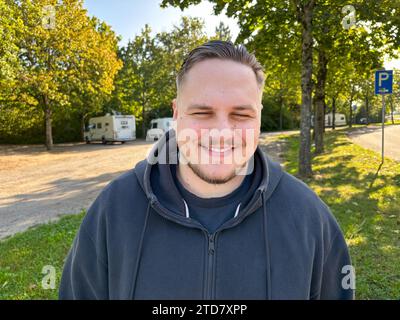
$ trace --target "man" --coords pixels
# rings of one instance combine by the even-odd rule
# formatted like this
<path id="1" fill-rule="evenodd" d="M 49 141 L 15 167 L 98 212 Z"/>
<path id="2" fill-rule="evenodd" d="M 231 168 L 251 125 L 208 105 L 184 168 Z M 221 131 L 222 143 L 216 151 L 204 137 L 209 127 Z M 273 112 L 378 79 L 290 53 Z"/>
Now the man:
<path id="1" fill-rule="evenodd" d="M 221 41 L 211 41 L 193 50 L 185 60 L 177 77 L 177 97 L 173 102 L 174 129 L 167 132 L 157 143 L 146 159 L 140 162 L 131 170 L 116 179 L 106 187 L 88 210 L 66 261 L 60 288 L 60 299 L 353 299 L 354 286 L 350 259 L 345 241 L 338 225 L 328 208 L 304 183 L 282 171 L 280 165 L 271 161 L 257 146 L 259 136 L 264 78 L 261 66 L 253 55 L 248 53 L 244 47 Z"/>

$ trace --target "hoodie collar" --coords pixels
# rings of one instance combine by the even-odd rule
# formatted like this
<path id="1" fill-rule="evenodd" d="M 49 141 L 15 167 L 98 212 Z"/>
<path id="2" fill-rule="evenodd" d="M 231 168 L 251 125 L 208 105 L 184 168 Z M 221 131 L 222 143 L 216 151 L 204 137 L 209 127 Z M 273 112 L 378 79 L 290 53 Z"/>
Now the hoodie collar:
<path id="1" fill-rule="evenodd" d="M 147 197 L 151 205 L 157 204 L 157 208 L 161 208 L 164 214 L 169 215 L 171 219 L 178 218 L 186 218 L 186 211 L 184 201 L 176 201 L 176 195 L 180 196 L 175 184 L 172 180 L 173 178 L 170 169 L 168 168 L 170 163 L 176 164 L 178 161 L 178 156 L 175 132 L 172 128 L 164 134 L 158 142 L 154 144 L 147 158 L 136 165 L 134 170 L 139 182 Z M 280 164 L 272 161 L 261 151 L 260 147 L 257 147 L 254 157 L 254 161 L 260 161 L 262 170 L 262 178 L 259 186 L 253 197 L 245 207 L 240 209 L 238 217 L 245 216 L 257 210 L 262 204 L 263 200 L 266 201 L 272 194 L 279 182 L 282 175 L 282 170 Z M 172 196 L 167 195 L 161 199 L 156 196 L 152 183 L 154 174 L 162 186 L 160 187 L 169 191 Z M 173 210 L 167 208 L 174 208 Z"/>

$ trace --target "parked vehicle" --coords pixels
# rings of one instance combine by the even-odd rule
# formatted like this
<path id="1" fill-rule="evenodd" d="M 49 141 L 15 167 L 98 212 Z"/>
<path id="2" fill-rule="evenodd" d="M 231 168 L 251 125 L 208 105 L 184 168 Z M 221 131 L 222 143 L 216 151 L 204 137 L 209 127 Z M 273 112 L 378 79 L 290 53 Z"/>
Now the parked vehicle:
<path id="1" fill-rule="evenodd" d="M 339 113 L 335 113 L 335 126 L 343 126 L 347 125 L 346 118 L 345 114 Z M 329 113 L 325 115 L 325 127 L 332 127 L 333 123 L 333 113 Z"/>
<path id="2" fill-rule="evenodd" d="M 360 124 L 367 124 L 367 118 L 363 117 L 364 118 L 360 118 L 359 123 Z"/>
<path id="3" fill-rule="evenodd" d="M 335 113 L 335 126 L 343 126 L 347 125 L 346 118 L 345 114 L 339 113 Z M 325 114 L 325 127 L 332 127 L 333 123 L 333 113 L 327 113 L 329 114 Z M 312 116 L 311 119 L 311 125 L 313 128 L 314 124 L 314 116 Z"/>
<path id="4" fill-rule="evenodd" d="M 150 124 L 150 128 L 147 132 L 146 135 L 146 141 L 156 141 L 160 139 L 165 132 L 169 130 L 172 126 L 173 118 L 157 118 L 159 119 L 155 119 L 151 120 Z"/>
<path id="5" fill-rule="evenodd" d="M 89 118 L 89 123 L 85 130 L 85 139 L 86 143 L 90 143 L 96 141 L 101 141 L 104 145 L 108 142 L 119 142 L 123 143 L 126 141 L 131 141 L 136 139 L 136 128 L 135 117 L 132 115 L 113 115 L 107 114 L 107 115 L 100 117 Z"/>

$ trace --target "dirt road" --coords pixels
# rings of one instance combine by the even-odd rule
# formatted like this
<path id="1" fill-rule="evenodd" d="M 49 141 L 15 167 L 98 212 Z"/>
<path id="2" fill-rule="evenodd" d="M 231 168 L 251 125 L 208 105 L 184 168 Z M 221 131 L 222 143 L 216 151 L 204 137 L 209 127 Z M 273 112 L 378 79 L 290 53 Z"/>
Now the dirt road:
<path id="1" fill-rule="evenodd" d="M 31 226 L 56 219 L 61 215 L 73 213 L 79 213 L 82 209 L 87 208 L 106 184 L 114 178 L 133 167 L 140 160 L 144 158 L 152 144 L 142 141 L 136 141 L 131 143 L 110 145 L 93 144 L 87 145 L 82 143 L 57 145 L 50 153 L 42 146 L 0 146 L 0 239 L 26 229 Z"/>
<path id="2" fill-rule="evenodd" d="M 135 164 L 146 156 L 152 144 L 141 140 L 123 144 L 108 145 L 96 144 L 87 145 L 82 143 L 66 144 L 57 144 L 53 150 L 49 152 L 42 146 L 0 146 L 0 239 L 7 237 L 35 225 L 58 219 L 61 215 L 78 213 L 83 209 L 87 209 L 106 184 L 124 172 L 132 168 Z M 260 141 L 263 151 L 267 152 L 275 161 L 282 161 L 283 143 L 277 140 L 278 133 L 262 134 Z"/>
<path id="3" fill-rule="evenodd" d="M 382 133 L 381 126 L 369 126 L 349 132 L 349 137 L 356 143 L 360 145 L 365 148 L 373 150 L 380 153 L 381 151 Z M 385 126 L 385 156 L 391 158 L 395 160 L 400 161 L 400 125 Z"/>

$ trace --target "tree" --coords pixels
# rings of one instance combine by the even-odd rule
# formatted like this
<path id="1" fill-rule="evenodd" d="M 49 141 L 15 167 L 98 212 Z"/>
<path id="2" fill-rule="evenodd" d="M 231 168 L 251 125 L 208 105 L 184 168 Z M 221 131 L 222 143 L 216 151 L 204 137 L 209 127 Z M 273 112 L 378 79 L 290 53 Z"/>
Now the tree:
<path id="1" fill-rule="evenodd" d="M 34 105 L 38 105 L 45 115 L 46 146 L 49 151 L 53 145 L 52 122 L 53 114 L 61 107 L 71 106 L 71 98 L 75 92 L 75 96 L 89 94 L 109 93 L 112 89 L 114 75 L 120 67 L 115 51 L 116 47 L 115 35 L 104 24 L 100 24 L 97 19 L 89 19 L 80 0 L 65 0 L 61 2 L 56 0 L 38 0 L 33 2 L 28 0 L 6 0 L 9 7 L 23 23 L 17 33 L 19 52 L 19 60 L 22 67 L 21 71 L 18 75 L 18 86 L 22 94 L 27 95 L 32 99 Z"/>

